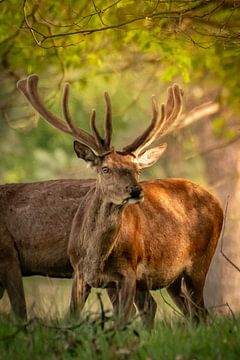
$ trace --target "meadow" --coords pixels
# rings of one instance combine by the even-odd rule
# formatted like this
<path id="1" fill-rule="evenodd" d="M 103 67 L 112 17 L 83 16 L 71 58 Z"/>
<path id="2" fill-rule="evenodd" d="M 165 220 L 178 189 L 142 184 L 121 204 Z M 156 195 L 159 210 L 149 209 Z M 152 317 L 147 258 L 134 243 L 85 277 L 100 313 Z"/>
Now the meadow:
<path id="1" fill-rule="evenodd" d="M 128 324 L 123 327 L 117 327 L 111 316 L 111 308 L 104 292 L 92 292 L 82 318 L 70 319 L 67 309 L 71 282 L 67 280 L 36 279 L 30 278 L 24 280 L 28 306 L 29 316 L 28 321 L 20 322 L 13 318 L 8 312 L 8 302 L 6 296 L 1 303 L 0 328 L 0 360 L 11 359 L 77 359 L 130 359 L 153 360 L 164 359 L 185 360 L 202 359 L 231 360 L 240 358 L 240 317 L 232 314 L 225 316 L 211 312 L 207 323 L 201 323 L 197 326 L 181 316 L 171 304 L 165 291 L 153 293 L 159 304 L 155 326 L 151 332 L 144 329 L 138 315 Z"/>

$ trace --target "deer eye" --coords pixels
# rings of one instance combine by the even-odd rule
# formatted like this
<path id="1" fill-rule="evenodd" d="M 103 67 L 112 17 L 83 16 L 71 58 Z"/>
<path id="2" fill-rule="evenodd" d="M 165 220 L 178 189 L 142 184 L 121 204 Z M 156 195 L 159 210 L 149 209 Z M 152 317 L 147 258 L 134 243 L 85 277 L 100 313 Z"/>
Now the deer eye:
<path id="1" fill-rule="evenodd" d="M 102 167 L 102 172 L 105 173 L 110 173 L 111 172 L 110 168 L 106 167 Z"/>

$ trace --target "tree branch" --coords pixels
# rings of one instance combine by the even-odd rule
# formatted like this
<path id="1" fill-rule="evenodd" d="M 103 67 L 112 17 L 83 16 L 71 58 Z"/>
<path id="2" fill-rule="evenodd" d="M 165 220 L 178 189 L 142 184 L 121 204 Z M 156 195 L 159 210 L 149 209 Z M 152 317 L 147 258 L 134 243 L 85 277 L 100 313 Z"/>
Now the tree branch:
<path id="1" fill-rule="evenodd" d="M 240 268 L 224 253 L 223 248 L 223 241 L 225 229 L 227 214 L 229 199 L 229 195 L 228 195 L 225 207 L 224 214 L 223 224 L 220 239 L 221 243 L 220 252 L 225 259 L 238 271 L 240 272 Z"/>
<path id="2" fill-rule="evenodd" d="M 178 126 L 177 124 L 177 129 L 180 129 L 188 126 L 197 121 L 215 114 L 220 110 L 220 105 L 218 102 L 214 102 L 210 101 L 202 104 L 198 106 L 193 109 L 187 114 L 183 114 L 180 119 Z"/>

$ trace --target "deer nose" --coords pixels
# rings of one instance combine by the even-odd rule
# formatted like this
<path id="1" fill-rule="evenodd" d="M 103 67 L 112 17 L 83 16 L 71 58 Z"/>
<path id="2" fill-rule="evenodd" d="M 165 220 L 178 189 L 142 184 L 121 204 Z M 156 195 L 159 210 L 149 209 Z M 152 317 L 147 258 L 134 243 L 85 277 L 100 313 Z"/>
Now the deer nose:
<path id="1" fill-rule="evenodd" d="M 127 186 L 126 188 L 128 192 L 132 198 L 138 198 L 140 195 L 142 191 L 142 189 L 140 185 L 130 185 L 132 186 Z"/>

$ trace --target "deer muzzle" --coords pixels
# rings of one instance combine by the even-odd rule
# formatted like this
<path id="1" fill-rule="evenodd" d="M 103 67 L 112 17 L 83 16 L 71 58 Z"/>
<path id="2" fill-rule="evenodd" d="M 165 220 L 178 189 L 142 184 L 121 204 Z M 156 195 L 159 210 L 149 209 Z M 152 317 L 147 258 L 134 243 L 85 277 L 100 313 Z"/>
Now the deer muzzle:
<path id="1" fill-rule="evenodd" d="M 123 202 L 127 203 L 131 203 L 142 202 L 144 200 L 144 196 L 143 191 L 140 185 L 129 185 L 131 186 L 127 186 L 126 189 L 129 195 L 129 197 Z"/>

